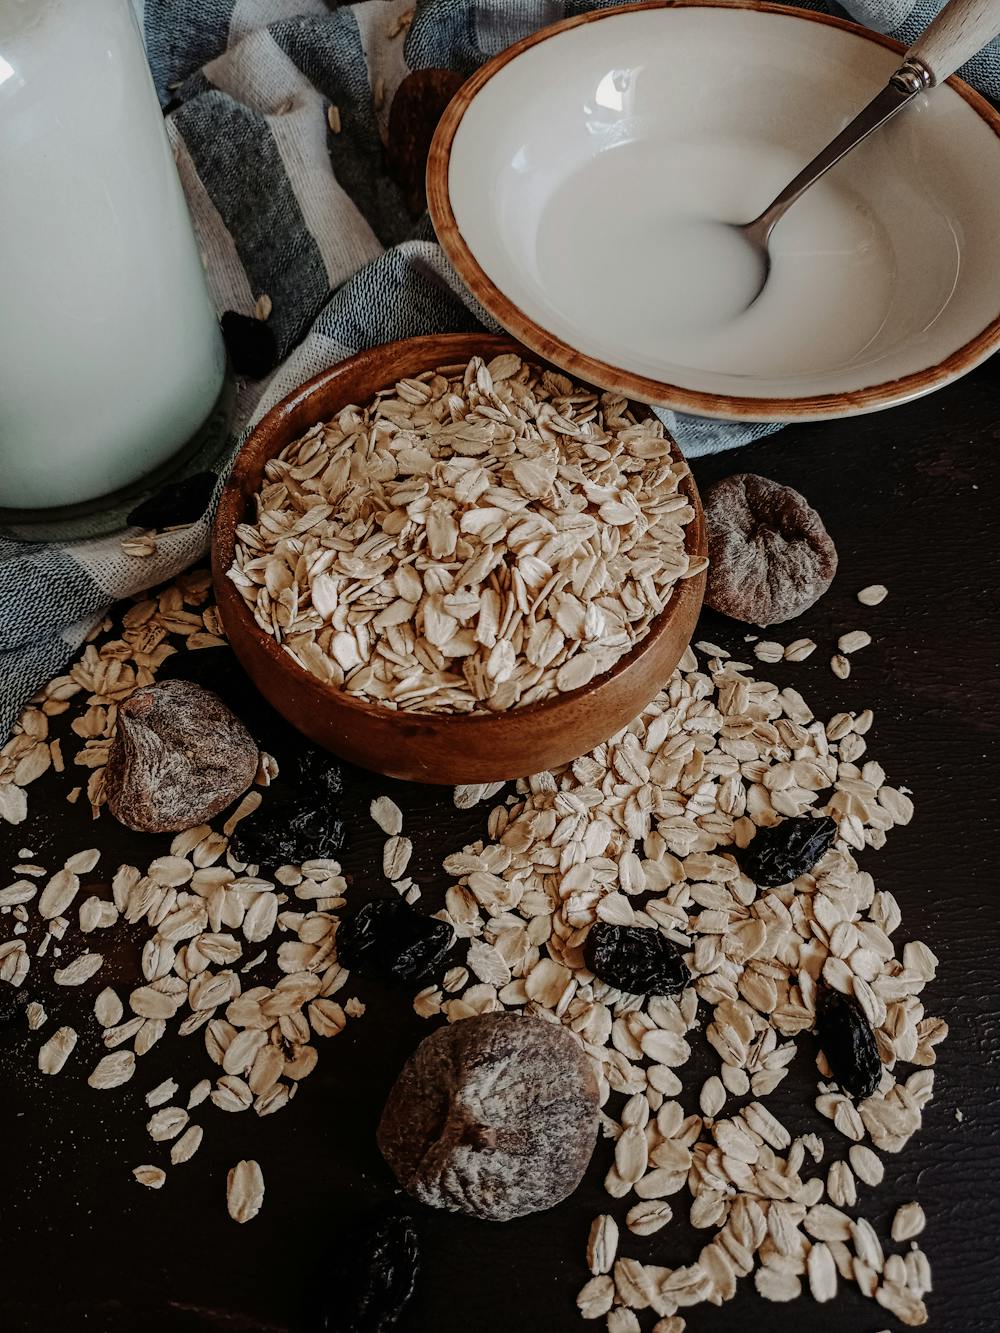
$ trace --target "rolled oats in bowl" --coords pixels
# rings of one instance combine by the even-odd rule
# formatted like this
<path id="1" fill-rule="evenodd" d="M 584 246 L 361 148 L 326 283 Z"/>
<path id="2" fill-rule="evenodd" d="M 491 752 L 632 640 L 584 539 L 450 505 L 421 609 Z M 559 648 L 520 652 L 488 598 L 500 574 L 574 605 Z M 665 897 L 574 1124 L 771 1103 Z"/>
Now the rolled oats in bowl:
<path id="1" fill-rule="evenodd" d="M 239 525 L 230 576 L 257 622 L 307 671 L 352 695 L 391 708 L 440 713 L 514 709 L 585 685 L 611 667 L 645 636 L 680 581 L 702 571 L 707 561 L 685 550 L 685 531 L 695 512 L 681 484 L 689 473 L 657 418 L 638 418 L 624 398 L 597 392 L 505 352 L 487 363 L 478 358 L 402 380 L 362 407 L 348 406 L 333 420 L 319 423 L 268 462 L 253 521 Z"/>

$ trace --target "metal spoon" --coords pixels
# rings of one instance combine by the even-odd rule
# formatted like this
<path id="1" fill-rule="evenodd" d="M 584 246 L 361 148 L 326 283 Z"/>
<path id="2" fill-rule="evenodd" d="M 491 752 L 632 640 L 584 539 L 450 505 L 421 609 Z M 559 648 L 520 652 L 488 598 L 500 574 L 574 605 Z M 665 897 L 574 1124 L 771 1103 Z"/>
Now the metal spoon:
<path id="1" fill-rule="evenodd" d="M 760 284 L 750 303 L 756 300 L 767 281 L 771 263 L 768 242 L 775 225 L 808 188 L 855 147 L 912 102 L 919 93 L 941 83 L 1000 32 L 1000 0 L 950 0 L 908 50 L 900 67 L 890 78 L 885 88 L 820 152 L 787 185 L 764 211 L 747 224 L 732 224 L 756 250 L 761 262 Z"/>

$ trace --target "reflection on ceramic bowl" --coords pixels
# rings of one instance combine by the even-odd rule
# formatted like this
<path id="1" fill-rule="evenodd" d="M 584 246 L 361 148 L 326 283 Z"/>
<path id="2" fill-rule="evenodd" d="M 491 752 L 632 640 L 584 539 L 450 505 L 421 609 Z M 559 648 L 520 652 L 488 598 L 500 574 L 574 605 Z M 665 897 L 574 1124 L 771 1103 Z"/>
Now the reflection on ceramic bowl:
<path id="1" fill-rule="evenodd" d="M 1000 115 L 957 79 L 921 98 L 814 186 L 772 233 L 772 271 L 760 298 L 747 309 L 741 291 L 753 289 L 752 255 L 734 231 L 714 223 L 748 221 L 876 93 L 899 63 L 899 44 L 825 15 L 765 4 L 753 7 L 709 2 L 640 6 L 588 14 L 537 33 L 489 62 L 462 87 L 439 126 L 428 167 L 428 197 L 440 241 L 474 293 L 502 324 L 530 347 L 575 374 L 643 400 L 710 416 L 781 420 L 850 415 L 894 404 L 934 389 L 971 369 L 1000 344 Z"/>

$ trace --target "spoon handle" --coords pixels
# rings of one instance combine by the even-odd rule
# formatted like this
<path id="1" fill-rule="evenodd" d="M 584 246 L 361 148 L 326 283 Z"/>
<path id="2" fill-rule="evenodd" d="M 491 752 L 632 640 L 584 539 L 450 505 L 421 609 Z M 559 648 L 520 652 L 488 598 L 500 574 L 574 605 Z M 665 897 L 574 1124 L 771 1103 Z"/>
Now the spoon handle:
<path id="1" fill-rule="evenodd" d="M 1000 33 L 1000 0 L 951 0 L 912 44 L 906 55 L 906 65 L 917 63 L 925 71 L 924 86 L 935 86 L 943 82 L 957 69 Z"/>

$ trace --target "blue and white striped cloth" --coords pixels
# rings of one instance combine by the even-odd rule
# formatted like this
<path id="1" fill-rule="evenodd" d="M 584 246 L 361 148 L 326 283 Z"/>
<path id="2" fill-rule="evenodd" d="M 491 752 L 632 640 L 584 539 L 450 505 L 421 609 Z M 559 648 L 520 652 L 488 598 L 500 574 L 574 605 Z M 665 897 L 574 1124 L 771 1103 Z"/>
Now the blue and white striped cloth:
<path id="1" fill-rule="evenodd" d="M 133 0 L 169 128 L 218 310 L 250 314 L 258 297 L 266 292 L 274 305 L 269 322 L 285 359 L 268 383 L 240 387 L 234 439 L 297 383 L 363 347 L 418 333 L 492 327 L 492 322 L 460 284 L 435 242 L 426 218 L 414 223 L 385 167 L 383 141 L 394 91 L 411 70 L 444 66 L 464 74 L 539 26 L 618 0 L 418 0 L 408 28 L 397 22 L 414 8 L 414 0 L 370 0 L 343 8 L 317 0 Z M 34 547 L 0 538 L 0 742 L 6 737 L 25 698 L 63 666 L 110 603 L 173 576 L 208 550 L 209 517 L 161 537 L 154 557 L 123 556 L 118 537 Z M 908 42 L 924 27 L 941 0 L 849 0 L 847 9 L 821 0 L 799 0 L 810 7 L 831 9 Z M 691 456 L 743 444 L 774 427 L 716 423 L 664 413 L 668 425 Z M 995 42 L 960 72 L 994 100 L 1000 98 L 1000 45 Z M 342 132 L 334 136 L 326 119 L 331 103 L 341 110 Z"/>

